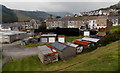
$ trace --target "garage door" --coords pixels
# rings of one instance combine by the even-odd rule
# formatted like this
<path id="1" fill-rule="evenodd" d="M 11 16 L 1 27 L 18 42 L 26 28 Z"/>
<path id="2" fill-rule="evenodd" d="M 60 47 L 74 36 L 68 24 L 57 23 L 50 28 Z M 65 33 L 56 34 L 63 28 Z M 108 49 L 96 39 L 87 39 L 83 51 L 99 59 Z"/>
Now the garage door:
<path id="1" fill-rule="evenodd" d="M 64 37 L 59 37 L 58 40 L 58 42 L 60 42 L 64 43 L 65 41 Z"/>
<path id="2" fill-rule="evenodd" d="M 47 42 L 47 38 L 41 38 L 41 42 L 47 43 L 45 42 Z"/>
<path id="3" fill-rule="evenodd" d="M 55 41 L 55 37 L 49 37 L 49 43 L 54 43 Z"/>

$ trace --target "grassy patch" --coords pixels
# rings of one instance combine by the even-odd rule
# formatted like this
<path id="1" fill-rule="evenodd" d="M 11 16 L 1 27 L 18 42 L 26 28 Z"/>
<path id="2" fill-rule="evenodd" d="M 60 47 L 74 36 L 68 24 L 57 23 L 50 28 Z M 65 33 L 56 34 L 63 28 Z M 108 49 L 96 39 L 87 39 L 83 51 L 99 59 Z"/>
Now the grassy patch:
<path id="1" fill-rule="evenodd" d="M 107 31 L 107 32 L 112 33 L 117 32 L 115 31 L 120 31 L 120 26 L 114 26 L 108 30 Z"/>
<path id="2" fill-rule="evenodd" d="M 68 42 L 72 42 L 73 40 L 82 38 L 84 36 L 67 36 L 65 38 L 67 43 Z"/>
<path id="3" fill-rule="evenodd" d="M 18 60 L 16 60 L 6 63 L 3 67 L 3 71 L 114 71 L 118 70 L 118 41 L 114 42 L 106 46 L 98 48 L 95 50 L 91 52 L 86 53 L 77 55 L 74 57 L 68 60 L 62 61 L 60 61 L 46 65 L 42 64 L 37 56 L 34 56 Z"/>

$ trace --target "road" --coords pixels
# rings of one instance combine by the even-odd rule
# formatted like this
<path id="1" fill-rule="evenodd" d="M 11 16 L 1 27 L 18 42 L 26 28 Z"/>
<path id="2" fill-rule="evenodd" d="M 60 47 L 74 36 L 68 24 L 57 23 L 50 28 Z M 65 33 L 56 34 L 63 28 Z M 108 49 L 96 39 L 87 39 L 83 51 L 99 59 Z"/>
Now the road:
<path id="1" fill-rule="evenodd" d="M 2 47 L 3 51 L 3 56 L 11 56 L 13 60 L 14 59 L 17 59 L 28 56 L 37 55 L 38 54 L 38 50 L 37 47 L 23 48 L 18 47 L 14 45 L 6 45 Z"/>
<path id="2" fill-rule="evenodd" d="M 8 44 L 0 44 L 0 51 L 2 47 L 2 55 L 4 56 L 4 60 L 3 58 L 2 63 L 0 63 L 0 66 L 5 64 L 7 62 L 11 60 L 21 59 L 22 58 L 35 55 L 38 55 L 38 51 L 37 47 L 23 48 L 19 48 L 21 47 L 15 46 L 20 42 L 14 42 L 16 43 Z M 0 52 L 0 54 L 1 54 L 1 53 Z"/>

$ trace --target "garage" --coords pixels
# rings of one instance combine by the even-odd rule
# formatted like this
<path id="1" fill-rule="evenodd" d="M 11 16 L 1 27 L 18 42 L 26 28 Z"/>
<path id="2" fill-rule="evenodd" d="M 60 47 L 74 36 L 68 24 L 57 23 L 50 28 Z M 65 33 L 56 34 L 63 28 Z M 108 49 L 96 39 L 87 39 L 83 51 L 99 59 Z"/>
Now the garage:
<path id="1" fill-rule="evenodd" d="M 56 39 L 57 34 L 42 34 L 40 37 L 40 42 L 43 43 L 53 43 L 57 40 Z"/>
<path id="2" fill-rule="evenodd" d="M 55 37 L 49 37 L 49 43 L 54 43 L 55 41 Z"/>
<path id="3" fill-rule="evenodd" d="M 58 42 L 65 43 L 65 36 L 63 35 L 58 35 Z"/>
<path id="4" fill-rule="evenodd" d="M 47 43 L 47 38 L 41 38 L 41 42 L 46 43 Z"/>

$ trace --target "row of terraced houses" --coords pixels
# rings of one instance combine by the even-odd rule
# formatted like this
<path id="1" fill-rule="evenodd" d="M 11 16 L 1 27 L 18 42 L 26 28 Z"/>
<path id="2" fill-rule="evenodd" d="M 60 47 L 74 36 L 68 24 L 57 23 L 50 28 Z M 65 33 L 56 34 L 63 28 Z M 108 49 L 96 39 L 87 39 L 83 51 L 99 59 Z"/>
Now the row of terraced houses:
<path id="1" fill-rule="evenodd" d="M 47 29 L 56 28 L 54 27 L 65 28 L 81 28 L 81 26 L 86 26 L 90 29 L 95 29 L 106 28 L 112 26 L 119 26 L 120 24 L 120 17 L 118 16 L 88 16 L 76 17 L 66 16 L 62 18 L 51 18 L 46 20 L 46 23 Z"/>

